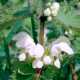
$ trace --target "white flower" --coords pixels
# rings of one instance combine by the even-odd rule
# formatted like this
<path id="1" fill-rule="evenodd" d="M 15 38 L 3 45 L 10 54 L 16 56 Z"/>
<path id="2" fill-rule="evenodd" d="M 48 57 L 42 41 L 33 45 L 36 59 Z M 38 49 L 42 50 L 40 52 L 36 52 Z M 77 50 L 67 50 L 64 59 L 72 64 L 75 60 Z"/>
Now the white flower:
<path id="1" fill-rule="evenodd" d="M 13 38 L 13 40 L 18 41 L 23 38 L 27 37 L 27 33 L 25 32 L 20 32 L 16 34 Z"/>
<path id="2" fill-rule="evenodd" d="M 34 60 L 32 64 L 32 67 L 35 68 L 42 68 L 43 66 L 43 62 L 40 60 Z"/>
<path id="3" fill-rule="evenodd" d="M 30 48 L 30 46 L 35 45 L 35 44 L 32 38 L 25 32 L 20 32 L 14 36 L 13 39 L 14 40 L 16 41 L 16 47 L 21 48 L 31 49 Z"/>
<path id="4" fill-rule="evenodd" d="M 33 48 L 29 50 L 29 54 L 36 58 L 41 58 L 42 57 L 44 53 L 44 49 L 42 45 L 38 44 L 36 44 Z"/>
<path id="5" fill-rule="evenodd" d="M 51 64 L 52 60 L 51 60 L 50 56 L 44 56 L 43 59 L 44 64 L 49 65 L 47 64 Z"/>
<path id="6" fill-rule="evenodd" d="M 30 49 L 30 45 L 31 46 L 36 44 L 34 42 L 30 42 L 28 39 L 24 39 L 24 38 L 16 42 L 16 47 L 19 48 L 23 48 Z"/>
<path id="7" fill-rule="evenodd" d="M 50 16 L 51 14 L 51 12 L 49 8 L 48 8 L 44 10 L 44 15 L 46 16 Z"/>
<path id="8" fill-rule="evenodd" d="M 62 67 L 61 66 L 59 58 L 58 60 L 57 58 L 54 62 L 54 66 L 58 68 Z"/>
<path id="9" fill-rule="evenodd" d="M 53 56 L 58 57 L 60 53 L 60 51 L 57 44 L 56 44 L 52 46 L 51 49 L 51 56 L 52 56 L 55 57 Z"/>
<path id="10" fill-rule="evenodd" d="M 18 57 L 19 61 L 25 61 L 26 57 L 26 54 L 25 53 L 21 53 Z"/>
<path id="11" fill-rule="evenodd" d="M 72 55 L 74 52 L 70 46 L 65 42 L 62 42 L 58 44 L 59 49 L 64 52 L 70 55 Z"/>
<path id="12" fill-rule="evenodd" d="M 50 16 L 48 16 L 47 20 L 50 21 L 52 21 L 52 17 Z"/>

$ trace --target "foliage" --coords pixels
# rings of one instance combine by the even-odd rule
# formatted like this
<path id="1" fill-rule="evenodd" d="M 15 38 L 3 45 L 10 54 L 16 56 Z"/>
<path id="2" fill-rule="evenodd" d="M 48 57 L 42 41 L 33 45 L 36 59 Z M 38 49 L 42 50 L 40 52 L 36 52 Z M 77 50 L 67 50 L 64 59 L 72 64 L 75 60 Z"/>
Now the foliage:
<path id="1" fill-rule="evenodd" d="M 47 2 L 50 1 L 52 2 L 52 0 L 45 0 L 46 1 L 45 3 L 43 1 L 43 0 L 0 0 L 0 80 L 32 80 L 36 72 L 35 71 L 32 67 L 31 63 L 26 60 L 25 62 L 19 62 L 15 57 L 16 54 L 17 56 L 17 52 L 15 46 L 13 50 L 10 50 L 10 45 L 12 45 L 11 43 L 15 44 L 12 41 L 13 36 L 17 33 L 21 31 L 25 31 L 32 36 L 35 42 L 35 43 L 39 42 L 38 32 L 39 30 L 40 25 L 39 22 L 40 22 L 39 18 L 42 13 L 41 13 L 43 5 L 43 4 L 45 5 L 46 3 Z M 47 38 L 48 40 L 47 44 L 48 44 L 55 39 L 61 35 L 64 35 L 64 32 L 67 31 L 72 30 L 72 34 L 68 33 L 70 34 L 68 36 L 72 43 L 72 46 L 74 49 L 75 54 L 72 56 L 68 57 L 64 56 L 64 60 L 62 61 L 62 65 L 61 69 L 57 69 L 53 66 L 52 65 L 47 67 L 47 66 L 44 67 L 41 74 L 40 79 L 41 80 L 72 80 L 71 76 L 73 75 L 69 69 L 69 64 L 74 64 L 74 70 L 78 75 L 79 78 L 80 76 L 80 44 L 80 40 L 80 5 L 79 8 L 75 8 L 74 5 L 78 4 L 79 0 L 56 0 L 60 2 L 61 6 L 60 11 L 57 17 L 56 17 L 50 22 L 45 22 L 46 24 L 45 28 L 46 28 L 49 30 L 47 34 Z M 30 5 L 29 1 L 32 1 Z"/>

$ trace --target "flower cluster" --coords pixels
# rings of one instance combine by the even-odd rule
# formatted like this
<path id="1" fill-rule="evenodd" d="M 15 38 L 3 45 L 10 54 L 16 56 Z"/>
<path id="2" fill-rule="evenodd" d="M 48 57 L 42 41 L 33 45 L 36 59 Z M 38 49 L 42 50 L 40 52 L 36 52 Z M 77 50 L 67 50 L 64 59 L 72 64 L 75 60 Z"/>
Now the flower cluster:
<path id="1" fill-rule="evenodd" d="M 16 41 L 16 47 L 19 48 L 24 49 L 24 50 L 18 57 L 19 61 L 25 61 L 27 57 L 25 56 L 28 56 L 32 58 L 33 58 L 32 65 L 33 68 L 42 68 L 44 64 L 45 65 L 50 65 L 54 64 L 57 68 L 60 68 L 61 67 L 60 60 L 59 55 L 60 57 L 61 52 L 67 53 L 68 55 L 72 55 L 74 53 L 71 47 L 70 48 L 70 44 L 68 44 L 69 41 L 68 40 L 62 41 L 61 38 L 60 38 L 53 42 L 51 48 L 50 49 L 50 53 L 48 54 L 46 54 L 45 48 L 40 44 L 39 43 L 35 44 L 32 38 L 25 32 L 20 32 L 14 36 L 13 39 L 14 40 Z"/>
<path id="2" fill-rule="evenodd" d="M 44 15 L 48 17 L 48 19 L 47 17 L 48 21 L 51 21 L 52 20 L 52 16 L 57 16 L 60 6 L 61 5 L 57 2 L 53 2 L 51 5 L 51 3 L 47 3 L 47 7 L 44 11 Z"/>

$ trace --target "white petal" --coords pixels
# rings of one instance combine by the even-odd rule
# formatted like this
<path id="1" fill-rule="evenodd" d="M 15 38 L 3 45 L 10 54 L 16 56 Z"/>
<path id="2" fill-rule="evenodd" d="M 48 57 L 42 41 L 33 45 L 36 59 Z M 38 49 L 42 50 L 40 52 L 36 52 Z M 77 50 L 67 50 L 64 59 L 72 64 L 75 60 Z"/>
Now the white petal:
<path id="1" fill-rule="evenodd" d="M 26 54 L 25 53 L 21 53 L 18 57 L 19 61 L 25 61 L 26 57 Z"/>
<path id="2" fill-rule="evenodd" d="M 26 32 L 20 32 L 16 34 L 13 38 L 13 40 L 16 40 L 17 41 L 23 38 L 23 37 L 27 37 L 27 36 Z"/>
<path id="3" fill-rule="evenodd" d="M 74 52 L 70 46 L 66 43 L 64 42 L 59 43 L 58 45 L 61 50 L 62 51 L 63 51 L 68 54 L 70 55 L 74 54 Z"/>
<path id="4" fill-rule="evenodd" d="M 29 54 L 33 56 L 31 57 L 40 58 L 42 57 L 44 53 L 44 49 L 42 45 L 38 44 L 36 44 L 33 48 L 29 50 Z"/>
<path id="5" fill-rule="evenodd" d="M 33 48 L 34 48 L 35 44 L 36 43 L 28 43 L 26 47 L 24 48 L 28 51 Z"/>
<path id="6" fill-rule="evenodd" d="M 38 44 L 36 46 L 35 55 L 36 59 L 37 57 L 41 58 L 42 57 L 44 53 L 44 49 L 42 45 Z"/>
<path id="7" fill-rule="evenodd" d="M 31 47 L 33 48 L 30 48 L 28 52 L 30 57 L 35 57 L 35 46 Z"/>
<path id="8" fill-rule="evenodd" d="M 40 60 L 34 60 L 32 64 L 32 67 L 35 68 L 42 68 L 43 66 L 43 62 Z"/>
<path id="9" fill-rule="evenodd" d="M 27 48 L 25 49 L 29 48 L 31 48 L 29 47 L 35 44 L 32 38 L 25 32 L 20 32 L 14 36 L 13 40 L 16 40 L 16 46 L 19 48 Z"/>
<path id="10" fill-rule="evenodd" d="M 43 60 L 44 64 L 47 64 L 45 65 L 51 64 L 52 60 L 51 60 L 50 56 L 44 56 Z"/>
<path id="11" fill-rule="evenodd" d="M 61 66 L 59 59 L 57 59 L 54 61 L 54 65 L 58 68 L 62 67 Z"/>
<path id="12" fill-rule="evenodd" d="M 54 58 L 54 56 L 58 57 L 60 53 L 60 50 L 58 49 L 58 45 L 56 44 L 52 46 L 51 51 L 51 56 L 53 56 Z"/>
<path id="13" fill-rule="evenodd" d="M 47 16 L 51 15 L 51 12 L 49 8 L 48 8 L 44 10 L 44 15 Z"/>

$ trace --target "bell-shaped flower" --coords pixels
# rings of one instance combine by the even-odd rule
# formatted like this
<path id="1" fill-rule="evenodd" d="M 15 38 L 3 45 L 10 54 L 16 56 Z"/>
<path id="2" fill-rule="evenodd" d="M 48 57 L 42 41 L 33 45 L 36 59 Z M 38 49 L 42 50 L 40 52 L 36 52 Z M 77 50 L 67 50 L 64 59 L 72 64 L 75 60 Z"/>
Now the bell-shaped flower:
<path id="1" fill-rule="evenodd" d="M 62 42 L 58 44 L 59 49 L 64 52 L 68 54 L 69 55 L 75 54 L 74 53 L 74 52 L 72 48 L 65 42 Z"/>
<path id="2" fill-rule="evenodd" d="M 58 68 L 61 68 L 60 60 L 58 59 L 57 58 L 54 62 L 54 66 Z"/>
<path id="3" fill-rule="evenodd" d="M 44 56 L 43 59 L 44 64 L 47 65 L 51 64 L 52 62 L 52 60 L 50 56 Z"/>
<path id="4" fill-rule="evenodd" d="M 38 60 L 34 60 L 32 64 L 32 67 L 35 68 L 42 68 L 43 66 L 43 62 L 41 60 L 37 59 Z"/>
<path id="5" fill-rule="evenodd" d="M 41 58 L 42 57 L 44 53 L 44 49 L 42 45 L 38 44 L 37 43 L 34 47 L 29 50 L 30 57 L 31 55 L 36 58 Z"/>
<path id="6" fill-rule="evenodd" d="M 26 54 L 25 53 L 21 53 L 18 57 L 19 61 L 25 61 L 26 59 Z"/>
<path id="7" fill-rule="evenodd" d="M 46 16 L 50 16 L 51 15 L 51 11 L 50 8 L 48 8 L 44 10 L 44 15 Z"/>

